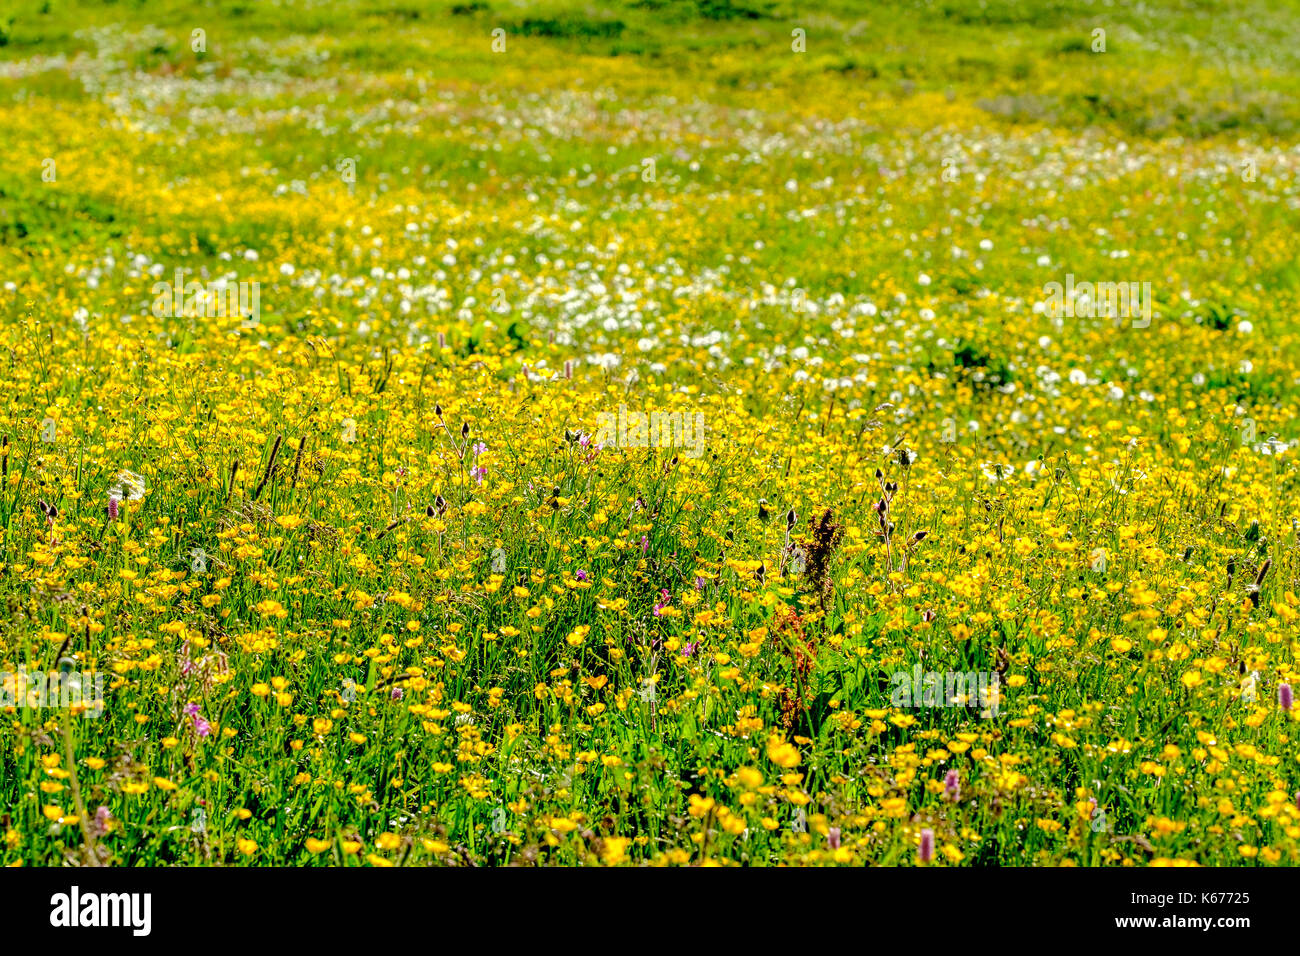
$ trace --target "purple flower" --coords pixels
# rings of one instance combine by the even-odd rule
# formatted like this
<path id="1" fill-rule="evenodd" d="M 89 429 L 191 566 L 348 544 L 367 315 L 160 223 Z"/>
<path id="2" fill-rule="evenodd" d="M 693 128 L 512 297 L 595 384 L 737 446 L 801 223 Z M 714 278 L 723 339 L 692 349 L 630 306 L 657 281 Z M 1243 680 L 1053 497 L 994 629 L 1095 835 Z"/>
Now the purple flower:
<path id="1" fill-rule="evenodd" d="M 934 847 L 934 834 L 933 830 L 928 828 L 921 831 L 920 843 L 918 849 L 918 858 L 921 863 L 928 863 L 933 859 Z"/>
<path id="2" fill-rule="evenodd" d="M 117 520 L 119 513 L 119 501 L 116 497 L 110 496 L 108 501 L 107 512 L 109 520 L 113 521 Z"/>
<path id="3" fill-rule="evenodd" d="M 583 569 L 578 569 L 575 573 L 575 581 L 584 582 L 588 581 L 588 573 Z"/>
<path id="4" fill-rule="evenodd" d="M 488 450 L 486 444 L 480 441 L 473 445 L 472 449 L 476 458 Z"/>
<path id="5" fill-rule="evenodd" d="M 390 696 L 390 699 L 395 700 L 399 700 L 403 698 L 404 692 L 402 688 L 398 686 L 393 686 Z"/>
<path id="6" fill-rule="evenodd" d="M 487 469 L 483 466 L 475 466 L 471 471 L 471 476 L 477 479 L 478 485 L 482 485 L 487 475 Z"/>
<path id="7" fill-rule="evenodd" d="M 705 581 L 702 577 L 696 576 L 694 584 L 696 590 L 703 590 L 705 585 Z"/>
<path id="8" fill-rule="evenodd" d="M 204 738 L 208 736 L 211 732 L 211 726 L 199 713 L 199 704 L 191 702 L 186 705 L 183 712 L 192 719 L 194 728 L 199 737 Z"/>
<path id="9" fill-rule="evenodd" d="M 687 642 L 683 647 L 681 652 L 682 656 L 688 658 L 692 656 L 699 645 L 699 642 Z"/>
<path id="10" fill-rule="evenodd" d="M 1278 687 L 1278 702 L 1283 711 L 1291 711 L 1293 704 L 1293 698 L 1292 689 L 1288 683 L 1280 683 Z"/>
<path id="11" fill-rule="evenodd" d="M 648 551 L 649 543 L 648 539 L 644 534 L 641 539 L 641 548 L 643 556 Z"/>
<path id="12" fill-rule="evenodd" d="M 944 783 L 945 789 L 945 796 L 949 799 L 955 801 L 959 799 L 960 795 L 960 780 L 958 771 L 955 769 L 950 769 L 946 774 Z"/>
<path id="13" fill-rule="evenodd" d="M 660 602 L 654 606 L 654 616 L 660 616 L 662 610 L 670 604 L 671 600 L 670 592 L 666 589 L 661 589 L 661 595 Z"/>
<path id="14" fill-rule="evenodd" d="M 837 827 L 829 828 L 827 837 L 828 841 L 828 845 L 831 850 L 838 850 L 841 845 L 841 829 Z"/>

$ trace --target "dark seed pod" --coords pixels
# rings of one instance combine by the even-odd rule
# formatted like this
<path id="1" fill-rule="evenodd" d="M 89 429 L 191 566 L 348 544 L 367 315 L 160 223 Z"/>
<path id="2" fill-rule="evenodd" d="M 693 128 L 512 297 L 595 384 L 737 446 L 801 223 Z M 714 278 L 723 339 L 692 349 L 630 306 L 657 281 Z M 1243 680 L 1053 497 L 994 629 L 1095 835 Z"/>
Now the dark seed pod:
<path id="1" fill-rule="evenodd" d="M 1271 559 L 1267 559 L 1263 564 L 1260 569 L 1254 582 L 1255 589 L 1258 589 L 1262 584 L 1271 567 Z"/>

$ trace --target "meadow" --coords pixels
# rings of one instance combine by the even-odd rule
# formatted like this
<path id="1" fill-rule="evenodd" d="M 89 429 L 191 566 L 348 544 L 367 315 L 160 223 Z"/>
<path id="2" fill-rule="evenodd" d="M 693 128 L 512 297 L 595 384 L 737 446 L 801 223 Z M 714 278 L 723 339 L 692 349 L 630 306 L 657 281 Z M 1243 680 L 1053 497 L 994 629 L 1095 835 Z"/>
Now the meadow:
<path id="1" fill-rule="evenodd" d="M 1300 381 L 1300 9 L 1273 0 L 1152 0 L 1146 3 L 725 0 L 343 0 L 294 3 L 16 0 L 0 11 L 0 863 L 13 866 L 509 865 L 1292 866 L 1300 862 L 1300 754 L 1293 701 L 1300 633 L 1296 388 Z"/>

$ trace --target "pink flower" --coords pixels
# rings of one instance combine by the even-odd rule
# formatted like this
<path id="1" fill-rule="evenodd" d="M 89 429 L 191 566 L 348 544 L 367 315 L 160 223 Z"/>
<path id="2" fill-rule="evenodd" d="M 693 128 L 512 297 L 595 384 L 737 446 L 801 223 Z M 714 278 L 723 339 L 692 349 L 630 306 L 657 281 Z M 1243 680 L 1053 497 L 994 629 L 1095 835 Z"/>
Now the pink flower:
<path id="1" fill-rule="evenodd" d="M 578 569 L 575 573 L 575 580 L 580 582 L 584 582 L 588 581 L 588 575 L 586 571 L 582 569 Z"/>
<path id="2" fill-rule="evenodd" d="M 929 863 L 933 859 L 934 847 L 934 834 L 933 830 L 928 828 L 921 831 L 920 843 L 918 849 L 918 858 L 921 863 Z"/>
<path id="3" fill-rule="evenodd" d="M 110 810 L 107 806 L 99 806 L 93 817 L 87 822 L 89 831 L 96 837 L 102 837 L 108 834 L 109 824 L 112 818 Z"/>
<path id="4" fill-rule="evenodd" d="M 946 774 L 944 783 L 945 787 L 945 796 L 949 799 L 955 801 L 959 799 L 960 795 L 960 780 L 958 771 L 955 769 L 950 769 Z"/>
<path id="5" fill-rule="evenodd" d="M 110 496 L 108 501 L 107 510 L 108 517 L 111 522 L 117 520 L 119 512 L 119 502 L 117 498 Z"/>
<path id="6" fill-rule="evenodd" d="M 660 616 L 662 610 L 670 604 L 671 600 L 670 592 L 666 589 L 662 589 L 661 594 L 660 603 L 657 603 L 654 607 L 654 616 Z"/>
<path id="7" fill-rule="evenodd" d="M 195 730 L 199 737 L 204 738 L 208 736 L 211 732 L 211 725 L 199 714 L 199 705 L 196 703 L 190 703 L 185 706 L 184 711 L 187 716 L 191 717 Z"/>
<path id="8" fill-rule="evenodd" d="M 838 850 L 841 845 L 841 830 L 837 827 L 831 827 L 828 832 L 828 845 L 831 850 Z"/>
<path id="9" fill-rule="evenodd" d="M 1291 711 L 1293 704 L 1293 696 L 1292 689 L 1288 683 L 1280 683 L 1278 687 L 1278 699 L 1279 705 L 1283 711 Z"/>
<path id="10" fill-rule="evenodd" d="M 641 547 L 643 556 L 648 551 L 649 543 L 648 539 L 644 534 L 641 539 Z"/>

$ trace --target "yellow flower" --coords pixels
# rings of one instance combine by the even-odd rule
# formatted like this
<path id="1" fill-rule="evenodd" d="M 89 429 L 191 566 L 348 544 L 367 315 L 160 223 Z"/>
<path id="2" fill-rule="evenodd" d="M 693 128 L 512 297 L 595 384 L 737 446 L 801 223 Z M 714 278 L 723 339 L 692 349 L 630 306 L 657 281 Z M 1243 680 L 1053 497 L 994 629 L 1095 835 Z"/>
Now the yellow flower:
<path id="1" fill-rule="evenodd" d="M 621 864 L 626 858 L 626 848 L 630 842 L 629 838 L 613 837 L 608 837 L 603 841 L 602 858 L 603 862 L 611 866 Z"/>
<path id="2" fill-rule="evenodd" d="M 777 735 L 769 737 L 767 748 L 767 754 L 770 761 L 783 768 L 791 768 L 799 766 L 801 760 L 798 750 L 792 745 L 784 741 Z"/>
<path id="3" fill-rule="evenodd" d="M 739 768 L 736 772 L 737 779 L 742 786 L 752 789 L 760 787 L 763 783 L 763 775 L 755 768 L 746 766 Z"/>

